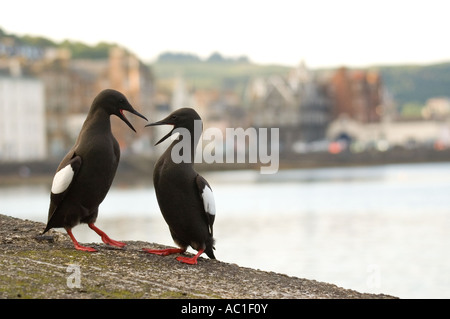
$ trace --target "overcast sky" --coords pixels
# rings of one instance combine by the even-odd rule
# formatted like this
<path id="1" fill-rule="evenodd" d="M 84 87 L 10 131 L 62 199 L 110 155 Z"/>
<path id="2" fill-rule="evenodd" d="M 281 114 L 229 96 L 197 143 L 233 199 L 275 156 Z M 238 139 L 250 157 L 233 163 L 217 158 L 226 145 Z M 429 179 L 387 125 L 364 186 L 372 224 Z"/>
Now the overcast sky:
<path id="1" fill-rule="evenodd" d="M 254 62 L 295 65 L 304 60 L 309 67 L 362 66 L 405 63 L 432 63 L 450 60 L 449 21 L 450 1 L 446 0 L 312 0 L 308 1 L 296 0 L 228 0 L 224 1 L 206 0 L 85 0 L 70 1 L 39 0 L 4 0 L 0 12 L 0 27 L 10 33 L 38 35 L 47 37 L 57 41 L 68 39 L 94 44 L 100 41 L 115 42 L 129 49 L 145 61 L 152 62 L 161 52 L 168 51 L 191 53 L 207 58 L 214 50 L 231 57 L 246 55 Z"/>

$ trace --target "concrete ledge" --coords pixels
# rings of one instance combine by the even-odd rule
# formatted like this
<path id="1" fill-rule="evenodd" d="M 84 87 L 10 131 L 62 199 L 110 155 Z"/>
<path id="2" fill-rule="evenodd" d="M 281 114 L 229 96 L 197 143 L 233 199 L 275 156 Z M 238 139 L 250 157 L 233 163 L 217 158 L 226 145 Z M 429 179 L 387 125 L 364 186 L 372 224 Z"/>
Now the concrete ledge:
<path id="1" fill-rule="evenodd" d="M 46 225 L 41 223 L 0 215 L 0 298 L 70 298 L 79 299 L 102 298 L 162 298 L 166 299 L 179 298 L 209 299 L 214 298 L 236 299 L 325 298 L 362 298 L 366 299 L 383 298 L 396 298 L 388 295 L 369 294 L 341 288 L 331 284 L 252 269 L 205 258 L 200 258 L 198 265 L 192 266 L 179 263 L 174 256 L 163 257 L 144 253 L 141 248 L 162 248 L 163 246 L 146 242 L 130 241 L 124 249 L 112 248 L 102 244 L 89 244 L 100 251 L 93 253 L 75 251 L 69 237 L 65 234 L 52 230 L 44 238 L 36 239 Z"/>

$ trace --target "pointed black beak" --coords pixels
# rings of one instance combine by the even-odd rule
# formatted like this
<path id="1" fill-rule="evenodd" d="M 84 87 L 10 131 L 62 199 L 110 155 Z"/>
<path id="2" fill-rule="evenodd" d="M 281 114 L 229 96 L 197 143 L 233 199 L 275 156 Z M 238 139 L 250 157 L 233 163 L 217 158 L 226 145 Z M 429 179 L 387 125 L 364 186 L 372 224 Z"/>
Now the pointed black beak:
<path id="1" fill-rule="evenodd" d="M 157 122 L 151 123 L 146 125 L 145 127 L 153 126 L 164 125 L 174 125 L 174 124 L 169 122 L 165 119 L 164 119 Z M 175 126 L 171 131 L 159 140 L 155 145 L 155 146 L 159 144 L 165 140 L 169 137 L 171 136 L 175 129 Z"/>
<path id="2" fill-rule="evenodd" d="M 130 105 L 130 106 L 126 108 L 120 109 L 120 112 L 118 116 L 120 118 L 135 132 L 137 132 L 136 131 L 132 125 L 125 116 L 123 112 L 123 111 L 127 111 L 140 117 L 148 121 L 147 118 L 138 112 Z"/>

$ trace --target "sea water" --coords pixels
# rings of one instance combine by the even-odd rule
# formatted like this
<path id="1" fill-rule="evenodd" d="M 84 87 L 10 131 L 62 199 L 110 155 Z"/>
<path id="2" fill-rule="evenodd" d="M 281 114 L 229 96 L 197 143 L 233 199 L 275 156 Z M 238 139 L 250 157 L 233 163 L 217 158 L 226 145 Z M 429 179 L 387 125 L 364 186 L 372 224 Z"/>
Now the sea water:
<path id="1" fill-rule="evenodd" d="M 216 256 L 219 260 L 258 269 L 282 273 L 293 276 L 332 283 L 342 287 L 364 292 L 389 294 L 404 298 L 450 298 L 450 173 L 450 163 L 388 165 L 367 167 L 282 170 L 272 175 L 262 175 L 257 171 L 233 171 L 203 173 L 213 188 L 217 211 L 214 229 L 216 241 Z M 102 204 L 96 225 L 115 240 L 140 240 L 174 246 L 158 207 L 150 176 L 147 186 L 113 187 Z M 0 188 L 0 214 L 46 222 L 49 200 L 49 185 L 31 185 Z M 81 243 L 100 242 L 100 238 L 84 224 L 74 228 L 74 234 Z"/>

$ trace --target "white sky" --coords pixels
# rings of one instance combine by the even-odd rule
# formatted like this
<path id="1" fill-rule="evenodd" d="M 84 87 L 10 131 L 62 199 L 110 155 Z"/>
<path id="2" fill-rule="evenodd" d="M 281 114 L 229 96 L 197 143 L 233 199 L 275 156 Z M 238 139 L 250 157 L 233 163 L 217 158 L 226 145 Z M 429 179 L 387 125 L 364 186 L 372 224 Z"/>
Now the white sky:
<path id="1" fill-rule="evenodd" d="M 226 56 L 247 55 L 253 62 L 295 65 L 304 60 L 309 67 L 361 66 L 404 63 L 432 63 L 450 60 L 450 1 L 446 0 L 261 0 L 106 0 L 79 0 L 73 1 L 37 0 L 4 0 L 0 10 L 0 27 L 10 33 L 38 35 L 47 37 L 57 41 L 68 39 L 94 44 L 100 41 L 114 42 L 126 47 L 145 61 L 153 61 L 161 52 L 169 51 L 193 53 L 206 57 L 216 50 Z"/>

